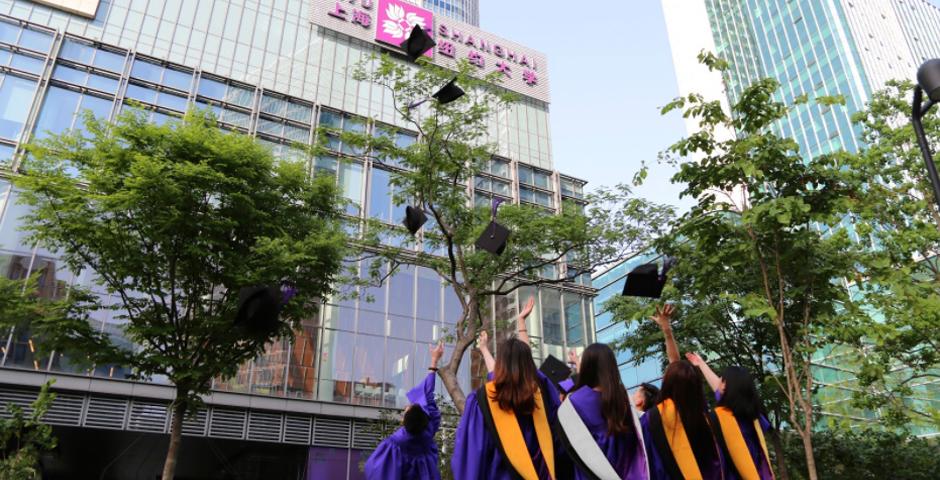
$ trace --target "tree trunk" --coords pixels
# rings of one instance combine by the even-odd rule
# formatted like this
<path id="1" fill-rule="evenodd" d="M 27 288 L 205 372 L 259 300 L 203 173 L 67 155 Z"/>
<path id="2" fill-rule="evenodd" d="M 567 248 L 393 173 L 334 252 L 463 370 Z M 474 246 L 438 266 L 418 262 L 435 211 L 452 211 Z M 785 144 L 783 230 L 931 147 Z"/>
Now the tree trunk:
<path id="1" fill-rule="evenodd" d="M 775 478 L 778 480 L 789 480 L 789 476 L 788 472 L 786 459 L 781 436 L 778 430 L 772 429 L 770 432 L 770 441 L 775 453 L 776 460 Z"/>
<path id="2" fill-rule="evenodd" d="M 466 401 L 466 396 L 460 387 L 456 373 L 447 366 L 439 370 L 438 374 L 442 382 L 459 414 L 462 416 Z"/>
<path id="3" fill-rule="evenodd" d="M 175 473 L 180 443 L 181 443 L 181 433 L 183 420 L 186 413 L 186 406 L 184 402 L 180 401 L 180 396 L 178 392 L 176 402 L 173 407 L 173 414 L 170 431 L 170 440 L 162 474 L 162 480 L 173 480 Z"/>
<path id="4" fill-rule="evenodd" d="M 805 432 L 801 432 L 801 438 L 803 443 L 807 466 L 808 476 L 809 480 L 818 480 L 814 454 L 813 450 L 812 433 L 810 430 Z"/>

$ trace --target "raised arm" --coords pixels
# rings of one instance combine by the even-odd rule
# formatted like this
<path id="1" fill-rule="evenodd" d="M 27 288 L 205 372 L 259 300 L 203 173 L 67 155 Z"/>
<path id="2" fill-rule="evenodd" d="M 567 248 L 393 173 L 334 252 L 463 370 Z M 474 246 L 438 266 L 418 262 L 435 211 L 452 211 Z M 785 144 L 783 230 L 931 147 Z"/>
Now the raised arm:
<path id="1" fill-rule="evenodd" d="M 531 296 L 517 318 L 517 335 L 518 339 L 528 344 L 531 343 L 527 332 L 526 320 L 533 310 L 535 303 L 535 296 Z"/>
<path id="2" fill-rule="evenodd" d="M 718 392 L 721 384 L 721 379 L 708 365 L 697 353 L 691 352 L 687 352 L 685 355 L 688 361 L 700 369 L 713 392 Z"/>
<path id="3" fill-rule="evenodd" d="M 674 309 L 673 305 L 666 304 L 656 308 L 656 312 L 652 319 L 658 324 L 664 335 L 667 357 L 670 363 L 680 360 L 680 353 L 674 338 L 670 322 Z"/>
<path id="4" fill-rule="evenodd" d="M 425 383 L 426 409 L 430 419 L 430 426 L 432 433 L 436 432 L 440 426 L 441 420 L 441 414 L 436 402 L 435 393 L 435 382 L 438 365 L 444 353 L 444 349 L 443 342 L 438 342 L 437 346 L 429 346 L 431 362 L 429 369 L 430 373 Z"/>
<path id="5" fill-rule="evenodd" d="M 488 333 L 486 330 L 482 330 L 479 335 L 477 342 L 478 347 L 484 359 L 484 360 L 488 374 L 494 372 L 495 368 L 495 360 L 489 349 L 488 337 Z"/>

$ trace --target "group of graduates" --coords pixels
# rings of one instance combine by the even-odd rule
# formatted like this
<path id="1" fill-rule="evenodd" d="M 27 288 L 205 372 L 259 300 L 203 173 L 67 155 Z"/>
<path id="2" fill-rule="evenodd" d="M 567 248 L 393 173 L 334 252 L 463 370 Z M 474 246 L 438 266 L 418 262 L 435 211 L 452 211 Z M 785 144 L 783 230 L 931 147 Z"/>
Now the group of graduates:
<path id="1" fill-rule="evenodd" d="M 669 304 L 657 309 L 654 318 L 664 333 L 669 364 L 664 373 L 660 389 L 644 383 L 630 398 L 622 382 L 614 353 L 606 344 L 592 344 L 584 350 L 580 359 L 568 353 L 577 374 L 558 384 L 536 368 L 525 325 L 533 304 L 532 298 L 517 320 L 517 335 L 500 343 L 495 360 L 487 348 L 488 336 L 483 333 L 478 344 L 490 374 L 484 386 L 468 395 L 457 431 L 450 466 L 455 480 L 502 479 L 547 480 L 577 479 L 732 480 L 770 480 L 774 478 L 763 433 L 770 429 L 751 373 L 740 367 L 730 367 L 717 376 L 697 354 L 688 352 L 682 360 L 669 324 L 673 309 Z M 364 466 L 369 480 L 418 479 L 440 479 L 438 448 L 434 441 L 441 417 L 434 398 L 437 364 L 443 353 L 442 345 L 431 349 L 431 369 L 424 382 L 407 394 L 411 405 L 403 412 L 402 427 L 379 445 Z M 703 390 L 703 376 L 716 397 L 716 406 L 710 409 Z"/>

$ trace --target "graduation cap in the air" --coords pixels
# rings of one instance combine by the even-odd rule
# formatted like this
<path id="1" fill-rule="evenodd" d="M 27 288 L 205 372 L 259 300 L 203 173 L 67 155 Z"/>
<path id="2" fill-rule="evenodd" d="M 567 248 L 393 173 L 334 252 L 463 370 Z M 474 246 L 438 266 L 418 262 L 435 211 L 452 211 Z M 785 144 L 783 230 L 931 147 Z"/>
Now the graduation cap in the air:
<path id="1" fill-rule="evenodd" d="M 494 198 L 492 203 L 491 220 L 475 243 L 477 247 L 500 256 L 505 249 L 510 233 L 509 229 L 495 221 L 499 205 L 505 200 L 498 198 Z"/>
<path id="2" fill-rule="evenodd" d="M 622 294 L 628 296 L 654 298 L 660 298 L 666 283 L 666 276 L 669 270 L 674 265 L 675 261 L 672 257 L 665 257 L 662 272 L 660 272 L 657 263 L 649 263 L 638 266 L 627 275 L 627 279 Z"/>
<path id="3" fill-rule="evenodd" d="M 406 55 L 414 62 L 428 51 L 434 47 L 436 43 L 424 29 L 419 26 L 415 26 L 412 30 L 409 36 L 405 41 L 400 44 L 401 48 L 405 50 Z"/>
<path id="4" fill-rule="evenodd" d="M 421 208 L 410 206 L 406 206 L 406 215 L 403 223 L 411 234 L 415 235 L 420 228 L 427 222 L 427 216 Z"/>
<path id="5" fill-rule="evenodd" d="M 279 323 L 282 295 L 278 288 L 266 286 L 253 286 L 240 289 L 238 307 L 235 320 L 235 325 L 243 329 L 252 335 L 266 336 L 277 329 Z M 293 291 L 289 291 L 286 296 L 293 296 Z"/>
<path id="6" fill-rule="evenodd" d="M 465 91 L 457 85 L 457 76 L 451 80 L 443 87 L 431 96 L 414 102 L 408 105 L 408 109 L 413 109 L 423 104 L 433 98 L 442 104 L 447 104 L 456 100 L 465 95 Z"/>
<path id="7" fill-rule="evenodd" d="M 455 77 L 437 92 L 432 97 L 442 104 L 447 104 L 456 100 L 465 95 L 465 91 L 456 84 L 457 78 Z"/>
<path id="8" fill-rule="evenodd" d="M 539 369 L 545 376 L 563 392 L 568 392 L 574 386 L 574 382 L 571 380 L 572 372 L 569 366 L 552 355 L 549 355 L 543 362 Z"/>

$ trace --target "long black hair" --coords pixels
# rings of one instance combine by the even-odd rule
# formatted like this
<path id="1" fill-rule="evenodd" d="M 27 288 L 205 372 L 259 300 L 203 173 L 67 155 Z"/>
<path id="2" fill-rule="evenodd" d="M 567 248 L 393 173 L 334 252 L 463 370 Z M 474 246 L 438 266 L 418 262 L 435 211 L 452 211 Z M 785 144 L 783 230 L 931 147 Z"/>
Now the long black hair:
<path id="1" fill-rule="evenodd" d="M 510 338 L 501 343 L 494 371 L 495 393 L 493 399 L 497 401 L 500 409 L 508 411 L 512 410 L 518 415 L 528 415 L 533 413 L 536 408 L 536 394 L 538 390 L 538 380 L 537 371 L 529 344 L 515 338 Z"/>
<path id="2" fill-rule="evenodd" d="M 710 428 L 706 420 L 706 404 L 703 392 L 703 384 L 701 376 L 696 368 L 686 360 L 680 360 L 670 363 L 665 371 L 659 398 L 660 402 L 670 398 L 675 405 L 685 431 L 691 442 L 699 442 L 703 445 L 713 441 Z"/>
<path id="3" fill-rule="evenodd" d="M 756 420 L 764 411 L 763 406 L 752 375 L 747 369 L 737 366 L 732 366 L 723 370 L 721 377 L 725 384 L 725 388 L 717 405 L 727 408 L 732 411 L 735 417 L 741 420 L 750 421 Z"/>
<path id="4" fill-rule="evenodd" d="M 629 405 L 629 397 L 621 381 L 616 358 L 611 348 L 607 344 L 596 343 L 587 347 L 584 351 L 581 358 L 576 389 L 581 387 L 592 388 L 598 388 L 601 396 L 601 412 L 607 423 L 607 430 L 610 435 L 631 432 L 634 427 Z"/>

